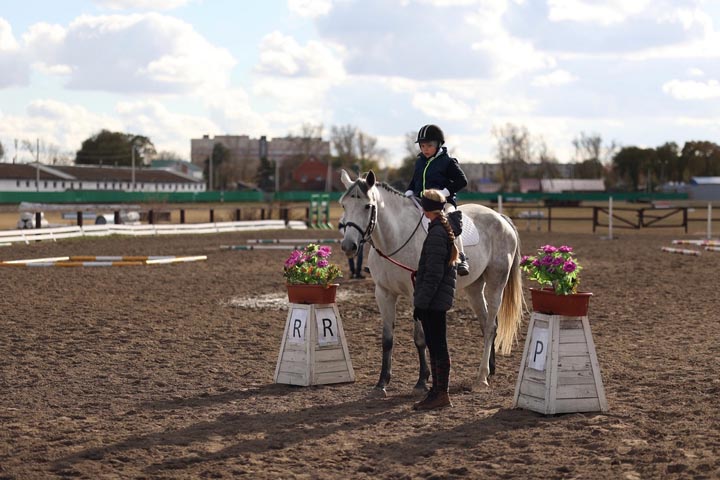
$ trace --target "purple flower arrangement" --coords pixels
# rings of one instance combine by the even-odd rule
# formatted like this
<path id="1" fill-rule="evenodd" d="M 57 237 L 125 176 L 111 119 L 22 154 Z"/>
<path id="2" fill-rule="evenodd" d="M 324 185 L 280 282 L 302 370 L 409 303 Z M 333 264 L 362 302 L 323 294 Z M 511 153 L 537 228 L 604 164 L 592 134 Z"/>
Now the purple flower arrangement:
<path id="1" fill-rule="evenodd" d="M 322 285 L 326 286 L 343 275 L 340 268 L 337 264 L 330 263 L 329 258 L 332 252 L 331 248 L 327 246 L 320 246 L 310 243 L 302 250 L 294 250 L 284 264 L 284 276 L 288 284 L 299 284 Z"/>
<path id="2" fill-rule="evenodd" d="M 557 295 L 565 295 L 577 293 L 577 288 L 580 282 L 579 274 L 582 269 L 574 256 L 572 247 L 564 246 L 557 247 L 550 245 L 544 245 L 539 248 L 535 256 L 523 256 L 519 267 L 527 274 L 529 279 L 537 282 L 542 286 L 551 287 Z"/>

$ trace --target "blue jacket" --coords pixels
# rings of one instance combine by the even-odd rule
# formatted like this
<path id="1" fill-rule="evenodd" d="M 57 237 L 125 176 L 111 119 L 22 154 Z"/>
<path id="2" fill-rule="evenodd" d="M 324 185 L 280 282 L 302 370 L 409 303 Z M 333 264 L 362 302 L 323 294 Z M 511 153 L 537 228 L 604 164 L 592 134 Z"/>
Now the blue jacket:
<path id="1" fill-rule="evenodd" d="M 413 176 L 406 190 L 411 190 L 419 197 L 424 189 L 436 189 L 440 190 L 447 188 L 450 193 L 450 197 L 446 200 L 456 206 L 456 193 L 467 185 L 467 178 L 458 163 L 457 159 L 450 157 L 447 153 L 446 147 L 442 147 L 438 153 L 434 158 L 429 159 L 420 153 L 416 161 Z"/>

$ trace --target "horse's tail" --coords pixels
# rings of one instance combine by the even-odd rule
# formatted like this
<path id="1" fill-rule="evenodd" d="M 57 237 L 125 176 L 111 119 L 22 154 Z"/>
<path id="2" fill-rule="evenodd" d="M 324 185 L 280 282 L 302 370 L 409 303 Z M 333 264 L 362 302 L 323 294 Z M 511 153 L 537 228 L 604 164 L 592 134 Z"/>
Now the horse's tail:
<path id="1" fill-rule="evenodd" d="M 520 267 L 521 256 L 520 237 L 517 228 L 509 217 L 502 215 L 505 220 L 510 224 L 515 234 L 517 241 L 512 264 L 507 283 L 504 289 L 501 303 L 498 313 L 498 323 L 496 341 L 495 343 L 500 353 L 506 355 L 510 353 L 512 346 L 517 342 L 517 335 L 522 322 L 523 315 L 527 308 L 523 294 L 522 287 L 522 279 Z"/>

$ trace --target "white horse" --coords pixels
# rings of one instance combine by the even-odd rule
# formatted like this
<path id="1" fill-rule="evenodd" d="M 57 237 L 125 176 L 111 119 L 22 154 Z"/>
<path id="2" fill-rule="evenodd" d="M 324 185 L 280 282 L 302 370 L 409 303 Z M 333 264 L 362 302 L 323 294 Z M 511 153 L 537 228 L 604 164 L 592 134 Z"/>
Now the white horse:
<path id="1" fill-rule="evenodd" d="M 421 225 L 423 215 L 413 200 L 387 185 L 377 182 L 373 171 L 355 181 L 343 170 L 341 174 L 342 181 L 347 189 L 340 199 L 344 211 L 340 221 L 344 234 L 341 247 L 348 257 L 354 256 L 363 240 L 371 244 L 368 265 L 375 284 L 375 296 L 383 321 L 382 350 L 382 367 L 379 380 L 375 387 L 383 393 L 391 378 L 393 335 L 398 297 L 402 295 L 413 299 L 413 280 L 410 272 L 417 268 L 421 250 L 426 234 Z M 479 376 L 480 385 L 488 385 L 488 377 L 495 372 L 495 343 L 502 354 L 508 354 L 515 342 L 525 309 L 520 268 L 520 249 L 519 234 L 510 219 L 482 205 L 468 204 L 459 208 L 463 213 L 463 224 L 473 221 L 480 236 L 476 245 L 466 245 L 465 250 L 470 266 L 470 275 L 458 278 L 458 289 L 464 289 L 471 306 L 480 321 L 484 342 L 483 356 Z M 419 378 L 414 388 L 424 391 L 430 374 L 426 359 L 424 335 L 420 321 L 414 321 L 414 339 L 420 362 Z"/>

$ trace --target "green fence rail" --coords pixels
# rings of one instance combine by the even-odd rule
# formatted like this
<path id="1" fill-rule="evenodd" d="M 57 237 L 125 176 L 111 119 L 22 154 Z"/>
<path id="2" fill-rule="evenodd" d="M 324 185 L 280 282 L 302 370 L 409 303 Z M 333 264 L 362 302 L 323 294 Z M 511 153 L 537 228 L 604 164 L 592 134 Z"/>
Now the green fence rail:
<path id="1" fill-rule="evenodd" d="M 309 202 L 318 192 L 304 191 L 272 192 L 266 193 L 254 191 L 172 192 L 135 192 L 83 190 L 58 192 L 0 192 L 0 204 L 18 204 L 22 202 L 55 204 L 102 203 L 200 203 Z M 611 195 L 615 201 L 641 202 L 688 200 L 687 193 L 627 193 L 623 192 L 565 193 L 552 194 L 548 193 L 489 193 L 461 192 L 458 196 L 459 202 L 495 202 L 501 194 L 503 202 L 536 202 L 560 203 L 575 202 L 606 202 Z M 329 194 L 329 202 L 337 202 L 343 192 L 333 192 Z"/>

